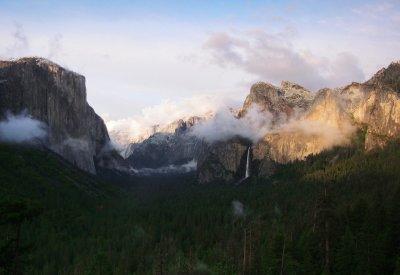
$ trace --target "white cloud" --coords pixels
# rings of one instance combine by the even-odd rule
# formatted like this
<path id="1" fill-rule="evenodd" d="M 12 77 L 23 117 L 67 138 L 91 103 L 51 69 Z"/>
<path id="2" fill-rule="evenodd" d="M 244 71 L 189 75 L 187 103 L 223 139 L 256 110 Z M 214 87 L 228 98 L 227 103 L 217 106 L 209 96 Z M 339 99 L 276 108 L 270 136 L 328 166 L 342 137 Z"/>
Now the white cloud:
<path id="1" fill-rule="evenodd" d="M 238 136 L 248 139 L 255 143 L 265 135 L 271 128 L 272 114 L 265 112 L 261 112 L 258 106 L 254 105 L 246 112 L 245 116 L 240 119 L 236 118 L 232 112 L 226 108 L 220 109 L 212 119 L 203 122 L 194 126 L 191 132 L 192 135 L 205 140 L 210 143 L 228 140 L 233 137 Z"/>
<path id="2" fill-rule="evenodd" d="M 28 115 L 24 112 L 18 115 L 8 114 L 5 120 L 0 121 L 0 140 L 7 142 L 15 142 L 19 143 L 24 142 L 28 142 L 34 140 L 41 139 L 45 138 L 47 134 L 46 125 L 42 122 L 34 119 Z"/>
<path id="3" fill-rule="evenodd" d="M 271 132 L 276 133 L 285 133 L 290 132 L 301 133 L 307 136 L 317 136 L 321 138 L 321 141 L 324 148 L 330 148 L 334 146 L 339 145 L 348 144 L 352 135 L 353 135 L 356 129 L 350 122 L 344 120 L 340 121 L 341 127 L 336 126 L 338 125 L 331 125 L 323 120 L 313 120 L 305 118 L 300 118 L 296 119 L 293 119 L 279 126 Z"/>
<path id="4" fill-rule="evenodd" d="M 113 120 L 105 116 L 105 122 L 110 133 L 111 138 L 115 144 L 125 145 L 131 142 L 136 142 L 146 138 L 153 133 L 153 129 L 157 124 L 161 128 L 179 119 L 185 119 L 194 116 L 204 116 L 215 112 L 224 106 L 235 107 L 239 106 L 239 102 L 218 96 L 213 96 L 206 95 L 202 96 L 195 96 L 174 101 L 170 100 L 166 100 L 159 104 L 142 109 L 140 114 L 129 118 Z"/>
<path id="5" fill-rule="evenodd" d="M 326 121 L 327 117 L 321 117 L 319 121 L 309 118 L 303 113 L 298 113 L 294 115 L 289 119 L 283 114 L 274 118 L 272 114 L 266 111 L 262 112 L 256 105 L 252 105 L 252 108 L 247 111 L 244 117 L 236 118 L 232 113 L 225 109 L 219 110 L 213 118 L 196 125 L 192 129 L 191 134 L 197 137 L 205 140 L 210 143 L 218 141 L 225 141 L 237 136 L 251 140 L 254 144 L 263 138 L 268 134 L 279 133 L 300 133 L 306 136 L 315 136 L 321 138 L 324 148 L 329 148 L 333 146 L 347 144 L 350 140 L 350 138 L 356 129 L 350 122 L 344 119 L 337 125 L 332 125 Z"/>
<path id="6" fill-rule="evenodd" d="M 197 168 L 197 162 L 194 160 L 192 160 L 187 163 L 180 165 L 170 165 L 162 167 L 156 168 L 151 168 L 133 169 L 132 168 L 133 172 L 140 176 L 160 175 L 165 174 L 179 174 L 188 173 L 196 170 Z"/>

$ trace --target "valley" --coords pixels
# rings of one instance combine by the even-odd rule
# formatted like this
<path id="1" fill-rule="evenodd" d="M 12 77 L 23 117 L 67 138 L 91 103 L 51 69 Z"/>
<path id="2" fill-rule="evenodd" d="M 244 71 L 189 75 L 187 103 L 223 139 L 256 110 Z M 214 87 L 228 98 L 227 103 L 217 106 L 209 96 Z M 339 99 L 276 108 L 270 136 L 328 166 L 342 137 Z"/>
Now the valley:
<path id="1" fill-rule="evenodd" d="M 43 58 L 32 57 L 0 62 L 0 77 L 8 80 L 0 84 L 0 109 L 2 113 L 0 124 L 0 225 L 2 236 L 0 247 L 0 271 L 6 274 L 304 274 L 396 274 L 400 269 L 399 255 L 400 233 L 399 222 L 400 176 L 398 166 L 400 162 L 400 100 L 399 96 L 400 62 L 393 62 L 364 83 L 353 83 L 342 88 L 320 90 L 314 94 L 296 84 L 284 82 L 278 87 L 261 81 L 253 85 L 240 110 L 229 110 L 200 117 L 183 118 L 165 127 L 155 127 L 148 136 L 123 148 L 115 146 L 104 122 L 87 103 L 84 77 Z"/>
<path id="2" fill-rule="evenodd" d="M 222 185 L 198 185 L 193 174 L 170 177 L 134 178 L 130 179 L 114 177 L 114 181 L 105 181 L 97 176 L 91 176 L 74 168 L 52 153 L 29 148 L 16 148 L 2 145 L 0 149 L 1 165 L 1 204 L 2 216 L 7 206 L 18 201 L 40 208 L 38 215 L 22 223 L 20 252 L 18 269 L 27 273 L 52 274 L 58 272 L 69 274 L 79 273 L 90 274 L 223 274 L 227 273 L 270 274 L 284 273 L 319 274 L 328 269 L 337 274 L 350 270 L 358 273 L 379 272 L 391 273 L 398 269 L 398 222 L 400 186 L 397 164 L 400 160 L 400 145 L 396 141 L 382 150 L 366 153 L 358 148 L 336 148 L 314 157 L 281 166 L 271 179 L 252 177 L 240 186 Z M 2 233 L 10 237 L 2 242 L 3 271 L 13 267 L 13 250 L 7 250 L 4 241 L 13 239 L 16 223 L 1 223 Z"/>

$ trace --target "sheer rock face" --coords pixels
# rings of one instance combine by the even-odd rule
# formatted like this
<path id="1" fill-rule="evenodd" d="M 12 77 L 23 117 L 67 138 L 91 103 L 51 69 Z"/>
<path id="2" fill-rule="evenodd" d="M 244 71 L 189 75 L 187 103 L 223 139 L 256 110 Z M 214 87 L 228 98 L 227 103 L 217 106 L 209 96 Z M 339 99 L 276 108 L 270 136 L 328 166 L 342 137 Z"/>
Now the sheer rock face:
<path id="1" fill-rule="evenodd" d="M 365 149 L 370 150 L 376 147 L 381 147 L 385 145 L 387 141 L 395 137 L 398 137 L 400 133 L 400 101 L 398 93 L 392 92 L 383 93 L 379 91 L 375 90 L 368 93 L 365 99 L 355 113 L 355 118 L 367 125 L 367 132 L 365 138 Z"/>
<path id="2" fill-rule="evenodd" d="M 238 138 L 234 138 L 228 142 L 218 142 L 213 144 L 206 148 L 199 157 L 197 166 L 199 182 L 201 183 L 220 182 L 228 182 L 232 183 L 238 181 L 245 176 L 245 166 L 247 154 L 247 150 L 249 142 Z"/>
<path id="3" fill-rule="evenodd" d="M 400 100 L 399 96 L 400 92 L 400 61 L 391 63 L 388 67 L 379 71 L 369 80 L 361 86 L 364 95 L 358 106 L 354 109 L 353 113 L 354 119 L 359 123 L 366 125 L 365 148 L 366 150 L 370 150 L 374 148 L 384 146 L 390 139 L 398 137 L 400 133 Z"/>
<path id="4" fill-rule="evenodd" d="M 107 130 L 103 121 L 87 103 L 86 96 L 85 77 L 63 68 L 45 59 L 39 58 L 23 58 L 15 61 L 0 61 L 0 118 L 4 119 L 7 112 L 17 114 L 26 110 L 33 118 L 45 122 L 48 127 L 48 135 L 45 145 L 82 169 L 91 173 L 96 173 L 95 161 L 110 168 L 114 168 L 115 165 L 123 165 L 122 160 L 115 157 L 110 157 L 109 138 Z M 107 159 L 102 159 L 104 155 Z"/>
<path id="5" fill-rule="evenodd" d="M 265 142 L 270 145 L 270 153 L 269 155 L 272 160 L 278 163 L 286 163 L 298 159 L 303 159 L 309 155 L 322 151 L 326 146 L 322 137 L 318 135 L 308 135 L 301 132 L 281 132 L 283 133 L 270 134 L 265 138 Z"/>
<path id="6" fill-rule="evenodd" d="M 127 159 L 130 164 L 135 168 L 157 168 L 170 165 L 177 165 L 184 164 L 192 160 L 197 160 L 205 144 L 203 141 L 192 135 L 190 133 L 191 128 L 198 123 L 205 120 L 207 118 L 195 116 L 184 119 L 180 119 L 157 130 L 157 132 L 150 136 L 150 137 L 139 143 L 131 144 L 130 147 L 129 157 Z"/>
<path id="7" fill-rule="evenodd" d="M 239 118 L 253 105 L 259 106 L 261 111 L 267 111 L 273 114 L 275 120 L 273 129 L 258 142 L 252 146 L 252 162 L 253 172 L 260 175 L 267 176 L 273 173 L 275 164 L 305 159 L 309 155 L 319 153 L 336 145 L 348 145 L 357 130 L 362 128 L 366 130 L 365 139 L 365 151 L 384 146 L 390 139 L 400 137 L 400 62 L 394 62 L 386 68 L 379 71 L 369 80 L 364 83 L 353 83 L 342 88 L 332 89 L 323 89 L 317 92 L 315 96 L 300 86 L 289 82 L 282 82 L 281 87 L 277 87 L 266 83 L 258 83 L 253 85 L 240 113 Z M 203 167 L 199 167 L 199 178 L 203 182 L 213 178 L 211 174 L 218 167 L 227 168 L 227 154 L 217 155 L 218 151 L 213 151 L 213 154 L 209 153 L 210 162 L 216 160 L 214 169 L 204 166 L 209 170 L 205 171 Z M 236 154 L 245 154 L 242 149 L 237 149 Z M 231 170 L 230 174 L 241 174 L 236 170 Z M 230 177 L 225 180 L 219 176 L 220 181 L 228 181 Z M 244 169 L 240 166 L 235 166 L 239 169 Z M 218 147 L 224 147 L 220 143 Z M 208 176 L 202 179 L 202 175 Z"/>

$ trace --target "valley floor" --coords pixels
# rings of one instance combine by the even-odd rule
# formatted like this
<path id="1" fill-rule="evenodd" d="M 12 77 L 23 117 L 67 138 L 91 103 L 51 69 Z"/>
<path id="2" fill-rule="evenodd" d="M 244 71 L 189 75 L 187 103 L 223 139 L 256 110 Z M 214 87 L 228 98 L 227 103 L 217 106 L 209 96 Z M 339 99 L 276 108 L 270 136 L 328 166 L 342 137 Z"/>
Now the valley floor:
<path id="1" fill-rule="evenodd" d="M 400 272 L 400 144 L 392 143 L 383 150 L 366 153 L 356 148 L 336 148 L 305 160 L 283 165 L 271 179 L 251 178 L 247 184 L 239 186 L 221 185 L 198 185 L 193 175 L 164 178 L 117 179 L 110 181 L 91 176 L 76 169 L 52 153 L 31 148 L 0 145 L 0 219 L 1 223 L 0 273 L 49 274 L 322 274 L 391 274 Z"/>

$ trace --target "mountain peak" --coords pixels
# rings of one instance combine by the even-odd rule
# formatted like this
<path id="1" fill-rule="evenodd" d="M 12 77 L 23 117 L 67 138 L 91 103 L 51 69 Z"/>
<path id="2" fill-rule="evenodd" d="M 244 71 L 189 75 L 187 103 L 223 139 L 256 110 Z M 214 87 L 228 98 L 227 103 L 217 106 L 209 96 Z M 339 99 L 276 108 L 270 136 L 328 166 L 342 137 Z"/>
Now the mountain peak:
<path id="1" fill-rule="evenodd" d="M 380 89 L 391 90 L 396 92 L 400 92 L 400 60 L 391 63 L 387 68 L 383 68 L 376 73 L 371 79 L 365 82 L 365 84 L 374 86 L 380 88 Z"/>
<path id="2" fill-rule="evenodd" d="M 266 82 L 257 82 L 251 86 L 250 93 L 265 93 L 271 91 L 278 91 L 278 87 L 277 87 L 270 83 Z"/>
<path id="3" fill-rule="evenodd" d="M 391 65 L 397 65 L 395 64 L 399 65 L 400 63 L 400 59 L 398 60 L 396 60 L 391 63 Z"/>

